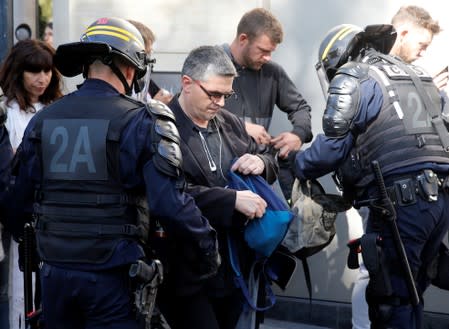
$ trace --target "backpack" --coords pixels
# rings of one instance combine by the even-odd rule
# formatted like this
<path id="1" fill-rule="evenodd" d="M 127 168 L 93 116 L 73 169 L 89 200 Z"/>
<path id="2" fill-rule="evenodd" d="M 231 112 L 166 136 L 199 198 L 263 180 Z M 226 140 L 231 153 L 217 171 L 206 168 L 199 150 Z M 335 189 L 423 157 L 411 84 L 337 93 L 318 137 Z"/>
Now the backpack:
<path id="1" fill-rule="evenodd" d="M 267 207 L 264 215 L 260 218 L 249 221 L 244 230 L 244 238 L 249 247 L 255 251 L 258 256 L 265 257 L 269 257 L 283 240 L 288 229 L 290 223 L 293 218 L 293 214 L 288 205 L 279 197 L 271 186 L 261 176 L 253 175 L 244 175 L 231 171 L 228 174 L 228 187 L 237 190 L 249 190 L 257 194 L 266 201 Z"/>
<path id="2" fill-rule="evenodd" d="M 229 170 L 228 177 L 228 187 L 237 190 L 249 190 L 261 196 L 267 203 L 265 214 L 260 218 L 249 221 L 244 230 L 243 235 L 246 244 L 254 251 L 256 256 L 254 261 L 251 265 L 251 269 L 247 281 L 243 276 L 240 269 L 240 262 L 233 238 L 229 233 L 227 237 L 229 258 L 234 274 L 235 285 L 240 289 L 244 299 L 244 308 L 235 329 L 254 328 L 256 319 L 256 312 L 264 312 L 275 305 L 275 296 L 271 286 L 272 280 L 283 287 L 294 272 L 296 266 L 286 262 L 287 256 L 282 255 L 276 250 L 284 238 L 290 223 L 293 218 L 293 214 L 289 206 L 262 177 L 255 175 L 243 175 Z M 264 289 L 260 292 L 264 295 L 262 305 L 258 305 L 259 289 Z"/>
<path id="3" fill-rule="evenodd" d="M 302 261 L 306 283 L 309 294 L 309 300 L 311 300 L 311 287 L 310 270 L 307 262 L 307 258 L 317 253 L 330 244 L 336 233 L 336 225 L 335 223 L 338 213 L 348 210 L 352 205 L 339 195 L 327 194 L 321 184 L 316 180 L 311 180 L 301 181 L 296 178 L 293 185 L 291 199 L 291 208 L 295 215 L 291 223 L 284 239 L 281 244 L 283 248 Z"/>

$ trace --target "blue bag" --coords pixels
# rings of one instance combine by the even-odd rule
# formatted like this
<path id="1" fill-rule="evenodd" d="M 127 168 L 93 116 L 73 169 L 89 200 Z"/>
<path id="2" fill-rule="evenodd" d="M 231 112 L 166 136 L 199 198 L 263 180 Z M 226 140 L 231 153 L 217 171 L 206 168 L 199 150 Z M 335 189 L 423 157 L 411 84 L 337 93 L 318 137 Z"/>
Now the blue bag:
<path id="1" fill-rule="evenodd" d="M 237 190 L 249 190 L 261 196 L 267 203 L 266 211 L 263 217 L 249 221 L 245 229 L 244 237 L 249 247 L 256 251 L 257 255 L 268 257 L 273 253 L 276 248 L 283 240 L 287 232 L 290 223 L 293 218 L 293 214 L 287 204 L 276 194 L 271 186 L 262 177 L 254 175 L 241 175 L 233 171 L 229 171 L 228 178 L 228 187 Z"/>

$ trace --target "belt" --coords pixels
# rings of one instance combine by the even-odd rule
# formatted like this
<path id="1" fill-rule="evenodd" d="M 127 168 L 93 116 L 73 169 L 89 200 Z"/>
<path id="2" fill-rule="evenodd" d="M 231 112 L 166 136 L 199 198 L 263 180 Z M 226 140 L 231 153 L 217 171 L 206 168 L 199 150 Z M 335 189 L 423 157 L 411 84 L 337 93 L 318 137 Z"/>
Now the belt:
<path id="1" fill-rule="evenodd" d="M 430 202 L 434 202 L 438 200 L 438 193 L 443 188 L 447 188 L 448 182 L 449 182 L 448 177 L 440 177 L 431 170 L 426 169 L 414 176 L 396 178 L 391 184 L 387 184 L 387 192 L 393 204 L 401 206 L 408 206 L 416 203 L 418 195 L 424 200 Z"/>

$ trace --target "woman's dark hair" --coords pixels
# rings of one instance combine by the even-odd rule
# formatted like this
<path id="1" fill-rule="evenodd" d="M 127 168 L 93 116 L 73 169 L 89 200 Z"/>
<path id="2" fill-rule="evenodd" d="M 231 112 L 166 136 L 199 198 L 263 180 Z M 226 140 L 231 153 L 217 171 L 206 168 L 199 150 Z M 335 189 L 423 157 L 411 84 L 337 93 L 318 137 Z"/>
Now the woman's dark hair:
<path id="1" fill-rule="evenodd" d="M 50 83 L 44 93 L 39 97 L 39 101 L 46 105 L 62 96 L 61 85 L 61 76 L 53 64 L 53 56 L 55 52 L 51 46 L 41 40 L 27 39 L 16 43 L 12 48 L 3 63 L 0 69 L 0 86 L 8 100 L 8 103 L 14 99 L 16 100 L 21 110 L 34 110 L 30 97 L 24 86 L 23 79 L 23 75 L 24 71 L 33 72 L 48 71 L 52 70 L 52 75 Z"/>

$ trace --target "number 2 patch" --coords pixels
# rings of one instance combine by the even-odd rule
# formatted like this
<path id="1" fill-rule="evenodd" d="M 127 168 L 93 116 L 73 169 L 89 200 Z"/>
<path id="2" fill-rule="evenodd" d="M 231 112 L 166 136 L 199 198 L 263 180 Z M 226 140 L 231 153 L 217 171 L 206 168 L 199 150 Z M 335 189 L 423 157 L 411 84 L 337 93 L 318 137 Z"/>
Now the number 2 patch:
<path id="1" fill-rule="evenodd" d="M 106 140 L 109 122 L 108 120 L 96 119 L 48 119 L 43 121 L 42 134 L 42 145 L 43 171 L 44 179 L 71 180 L 107 180 L 107 167 Z"/>

